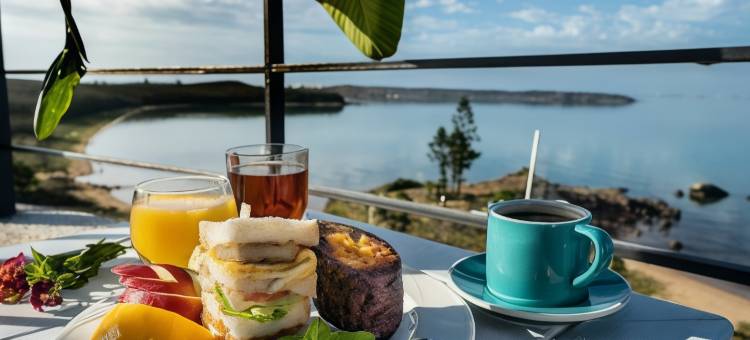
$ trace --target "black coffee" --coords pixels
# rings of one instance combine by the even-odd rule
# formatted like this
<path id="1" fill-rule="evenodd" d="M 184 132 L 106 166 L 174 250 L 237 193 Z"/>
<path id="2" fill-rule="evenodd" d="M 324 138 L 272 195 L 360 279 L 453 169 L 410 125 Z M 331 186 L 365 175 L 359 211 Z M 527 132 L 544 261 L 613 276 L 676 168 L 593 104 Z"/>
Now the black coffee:
<path id="1" fill-rule="evenodd" d="M 502 214 L 503 216 L 514 219 L 533 222 L 563 222 L 570 221 L 575 219 L 568 216 L 536 212 L 514 212 Z"/>

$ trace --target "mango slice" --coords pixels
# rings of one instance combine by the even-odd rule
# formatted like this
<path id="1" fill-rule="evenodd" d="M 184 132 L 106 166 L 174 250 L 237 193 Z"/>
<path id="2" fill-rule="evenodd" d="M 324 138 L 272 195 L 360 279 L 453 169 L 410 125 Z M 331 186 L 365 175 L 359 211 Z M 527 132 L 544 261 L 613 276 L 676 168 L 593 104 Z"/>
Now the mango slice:
<path id="1" fill-rule="evenodd" d="M 90 340 L 180 340 L 184 339 L 207 340 L 213 340 L 214 338 L 209 330 L 178 314 L 163 309 L 141 304 L 119 303 L 105 315 L 98 327 L 92 336 Z"/>

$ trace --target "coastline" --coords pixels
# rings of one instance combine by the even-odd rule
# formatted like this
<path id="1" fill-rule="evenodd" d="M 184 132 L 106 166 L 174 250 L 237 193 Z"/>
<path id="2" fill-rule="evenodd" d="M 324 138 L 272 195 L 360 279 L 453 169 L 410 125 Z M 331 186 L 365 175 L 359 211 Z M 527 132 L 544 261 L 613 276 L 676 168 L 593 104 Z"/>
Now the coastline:
<path id="1" fill-rule="evenodd" d="M 120 220 L 127 220 L 130 208 L 129 204 L 118 199 L 111 193 L 112 187 L 104 185 L 96 185 L 84 182 L 78 181 L 78 177 L 89 175 L 93 173 L 93 168 L 90 161 L 75 160 L 70 162 L 68 169 L 68 173 L 72 178 L 72 180 L 81 185 L 81 195 L 90 199 L 94 204 L 99 206 L 105 210 L 115 209 L 115 214 L 105 214 L 106 217 L 113 218 Z M 133 116 L 151 111 L 170 109 L 177 109 L 192 106 L 188 104 L 168 104 L 166 105 L 147 105 L 128 110 L 122 113 L 112 120 L 103 120 L 99 123 L 85 129 L 86 133 L 82 134 L 78 143 L 74 145 L 73 151 L 84 153 L 89 141 L 95 136 L 101 132 Z"/>

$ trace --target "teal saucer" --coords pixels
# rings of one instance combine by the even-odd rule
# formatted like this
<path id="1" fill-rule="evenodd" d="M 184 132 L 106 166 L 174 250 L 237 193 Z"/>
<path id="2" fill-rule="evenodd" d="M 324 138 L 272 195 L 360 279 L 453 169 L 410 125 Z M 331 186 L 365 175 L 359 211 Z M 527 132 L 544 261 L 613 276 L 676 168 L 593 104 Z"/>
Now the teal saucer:
<path id="1" fill-rule="evenodd" d="M 497 298 L 485 291 L 486 280 L 485 265 L 486 255 L 482 253 L 464 258 L 458 261 L 450 268 L 449 272 L 451 279 L 448 284 L 456 293 L 469 302 L 479 307 L 496 313 L 527 320 L 547 322 L 578 322 L 597 318 L 615 313 L 626 305 L 629 300 L 631 290 L 627 281 L 615 272 L 609 269 L 602 272 L 591 284 L 588 288 L 588 299 L 578 304 L 569 306 L 547 307 L 531 307 L 515 305 Z"/>

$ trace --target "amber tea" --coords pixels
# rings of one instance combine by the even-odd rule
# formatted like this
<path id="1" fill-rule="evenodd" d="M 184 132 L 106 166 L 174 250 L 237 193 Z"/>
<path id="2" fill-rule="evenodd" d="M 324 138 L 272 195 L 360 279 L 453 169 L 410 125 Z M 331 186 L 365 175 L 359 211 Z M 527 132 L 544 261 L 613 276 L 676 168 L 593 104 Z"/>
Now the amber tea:
<path id="1" fill-rule="evenodd" d="M 251 216 L 255 217 L 272 216 L 301 219 L 307 205 L 308 193 L 308 172 L 301 164 L 265 162 L 261 163 L 239 165 L 231 168 L 229 175 L 236 202 L 238 206 L 243 202 L 251 205 Z"/>

